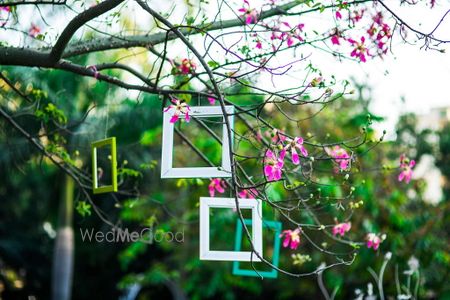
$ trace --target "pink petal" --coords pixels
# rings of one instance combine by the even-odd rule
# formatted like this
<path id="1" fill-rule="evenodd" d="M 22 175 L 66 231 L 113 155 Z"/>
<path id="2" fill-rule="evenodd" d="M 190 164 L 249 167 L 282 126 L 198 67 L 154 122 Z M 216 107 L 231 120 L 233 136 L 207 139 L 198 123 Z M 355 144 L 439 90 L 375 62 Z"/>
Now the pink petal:
<path id="1" fill-rule="evenodd" d="M 294 41 L 290 35 L 287 40 L 287 46 L 290 47 L 293 45 Z"/>
<path id="2" fill-rule="evenodd" d="M 220 193 L 224 193 L 225 192 L 224 188 L 220 185 L 216 185 L 216 190 Z"/>
<path id="3" fill-rule="evenodd" d="M 267 176 L 271 176 L 273 172 L 273 169 L 271 165 L 266 165 L 264 168 L 264 174 Z"/>
<path id="4" fill-rule="evenodd" d="M 339 38 L 337 35 L 333 35 L 331 38 L 331 41 L 333 45 L 340 45 Z"/>
<path id="5" fill-rule="evenodd" d="M 215 98 L 211 97 L 209 97 L 207 98 L 210 104 L 213 105 L 215 104 Z"/>
<path id="6" fill-rule="evenodd" d="M 283 247 L 286 247 L 284 248 L 288 247 L 288 246 L 290 242 L 290 238 L 287 234 L 286 237 L 284 239 L 283 243 Z"/>
<path id="7" fill-rule="evenodd" d="M 185 115 L 185 119 L 187 123 L 188 122 L 190 121 L 190 116 L 188 110 Z"/>
<path id="8" fill-rule="evenodd" d="M 403 180 L 405 176 L 405 174 L 403 170 L 402 173 L 401 171 L 398 177 L 398 180 L 399 182 L 403 181 Z"/>
<path id="9" fill-rule="evenodd" d="M 366 58 L 364 54 L 361 53 L 360 55 L 360 59 L 362 62 L 366 62 Z"/>
<path id="10" fill-rule="evenodd" d="M 291 152 L 292 160 L 293 164 L 298 165 L 300 162 L 299 156 L 297 152 L 294 147 L 291 148 Z"/>
<path id="11" fill-rule="evenodd" d="M 177 122 L 179 117 L 177 116 L 179 115 L 175 114 L 171 117 L 170 122 L 171 123 L 176 123 Z"/>
<path id="12" fill-rule="evenodd" d="M 291 248 L 293 250 L 297 249 L 300 243 L 301 242 L 297 241 L 292 240 L 291 243 L 290 249 Z"/>
<path id="13" fill-rule="evenodd" d="M 409 173 L 405 174 L 404 179 L 405 177 L 405 182 L 408 183 L 410 182 L 412 174 L 411 172 L 407 172 Z"/>
<path id="14" fill-rule="evenodd" d="M 210 185 L 209 187 L 209 191 L 210 197 L 214 197 L 215 196 L 215 192 L 214 187 Z"/>
<path id="15" fill-rule="evenodd" d="M 279 156 L 280 160 L 282 160 L 283 161 L 285 157 L 286 153 L 286 149 L 284 149 L 280 152 Z"/>
<path id="16" fill-rule="evenodd" d="M 282 176 L 281 170 L 279 169 L 275 169 L 273 173 L 273 178 L 276 180 L 280 180 Z"/>
<path id="17" fill-rule="evenodd" d="M 308 153 L 305 147 L 301 146 L 299 147 L 301 152 L 304 157 L 307 157 L 308 155 Z"/>
<path id="18" fill-rule="evenodd" d="M 269 158 L 275 158 L 275 157 L 272 151 L 270 149 L 266 151 L 266 157 Z"/>

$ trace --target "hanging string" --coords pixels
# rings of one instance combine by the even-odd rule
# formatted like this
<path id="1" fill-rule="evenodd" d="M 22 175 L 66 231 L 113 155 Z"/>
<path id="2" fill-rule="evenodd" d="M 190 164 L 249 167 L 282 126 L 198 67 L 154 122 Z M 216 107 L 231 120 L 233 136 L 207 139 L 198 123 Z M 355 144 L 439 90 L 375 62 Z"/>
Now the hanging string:
<path id="1" fill-rule="evenodd" d="M 108 86 L 106 101 L 107 102 L 106 109 L 106 113 L 105 130 L 104 136 L 105 140 L 107 138 L 107 134 L 109 121 L 109 105 L 110 91 L 110 87 Z"/>

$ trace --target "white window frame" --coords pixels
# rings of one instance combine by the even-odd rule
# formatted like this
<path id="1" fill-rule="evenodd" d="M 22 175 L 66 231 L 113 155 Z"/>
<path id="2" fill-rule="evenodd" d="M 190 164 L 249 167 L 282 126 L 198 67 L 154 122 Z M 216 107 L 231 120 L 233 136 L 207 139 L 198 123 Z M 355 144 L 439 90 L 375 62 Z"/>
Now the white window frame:
<path id="1" fill-rule="evenodd" d="M 253 252 L 251 251 L 214 251 L 210 250 L 210 222 L 209 218 L 210 214 L 210 208 L 236 208 L 235 198 L 204 197 L 200 197 L 200 239 L 199 243 L 200 247 L 200 252 L 199 256 L 201 260 L 226 261 L 259 262 L 262 260 Z M 263 254 L 262 221 L 262 202 L 258 199 L 248 199 L 238 198 L 239 205 L 240 209 L 252 209 L 252 224 L 251 228 L 252 234 L 252 241 L 254 249 L 262 258 Z"/>
<path id="2" fill-rule="evenodd" d="M 170 119 L 174 113 L 174 108 L 164 112 L 163 123 L 162 153 L 161 166 L 161 178 L 224 178 L 231 177 L 231 165 L 229 147 L 230 140 L 233 141 L 234 119 L 234 106 L 225 106 L 226 113 L 229 114 L 228 119 L 231 129 L 231 138 L 228 137 L 227 125 L 223 124 L 222 137 L 222 163 L 220 167 L 197 167 L 175 168 L 173 166 L 173 156 L 174 124 L 170 123 Z M 195 107 L 190 107 L 190 111 L 189 115 L 192 117 L 218 117 L 222 116 L 224 121 L 224 117 L 220 106 L 199 106 Z M 185 119 L 185 115 L 180 113 L 179 118 L 181 119 Z"/>

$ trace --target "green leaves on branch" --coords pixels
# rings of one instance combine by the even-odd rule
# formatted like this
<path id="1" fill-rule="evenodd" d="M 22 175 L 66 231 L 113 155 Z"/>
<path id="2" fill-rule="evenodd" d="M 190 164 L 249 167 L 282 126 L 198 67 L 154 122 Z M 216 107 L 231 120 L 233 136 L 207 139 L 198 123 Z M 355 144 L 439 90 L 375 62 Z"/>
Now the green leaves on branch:
<path id="1" fill-rule="evenodd" d="M 83 217 L 92 215 L 91 214 L 91 205 L 88 203 L 84 201 L 78 201 L 76 208 L 77 212 Z"/>
<path id="2" fill-rule="evenodd" d="M 53 121 L 61 125 L 63 125 L 67 124 L 67 118 L 64 112 L 56 107 L 53 103 L 48 103 L 44 108 L 43 110 L 39 109 L 36 110 L 35 115 L 36 117 L 46 123 Z"/>

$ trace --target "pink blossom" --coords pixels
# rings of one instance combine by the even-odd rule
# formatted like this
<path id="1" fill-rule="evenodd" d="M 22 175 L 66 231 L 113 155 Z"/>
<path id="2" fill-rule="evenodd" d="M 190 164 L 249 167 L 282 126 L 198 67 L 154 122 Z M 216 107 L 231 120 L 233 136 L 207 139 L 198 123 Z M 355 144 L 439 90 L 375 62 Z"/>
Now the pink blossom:
<path id="1" fill-rule="evenodd" d="M 256 46 L 254 46 L 258 49 L 262 49 L 262 44 L 260 40 L 259 39 L 256 43 Z"/>
<path id="2" fill-rule="evenodd" d="M 294 38 L 298 39 L 301 43 L 304 40 L 301 36 L 301 34 L 305 25 L 302 23 L 300 23 L 294 27 L 291 27 L 289 23 L 287 22 L 281 22 L 281 24 L 289 28 L 289 32 L 284 32 L 277 36 L 273 31 L 271 39 L 273 40 L 275 39 L 286 40 L 288 48 L 289 47 L 290 47 L 295 43 Z M 276 27 L 275 26 L 274 31 L 279 29 L 280 28 Z"/>
<path id="3" fill-rule="evenodd" d="M 402 169 L 398 176 L 398 181 L 400 182 L 404 180 L 405 180 L 406 183 L 409 183 L 413 174 L 412 168 L 414 167 L 416 163 L 415 160 L 409 160 L 403 153 L 400 157 L 400 168 Z"/>
<path id="4" fill-rule="evenodd" d="M 256 24 L 258 20 L 258 11 L 257 13 L 256 9 L 252 9 L 251 10 L 250 5 L 248 0 L 244 0 L 244 6 L 238 10 L 240 12 L 244 14 L 243 16 L 245 20 L 245 24 L 247 25 L 252 24 Z"/>
<path id="5" fill-rule="evenodd" d="M 266 136 L 270 137 L 272 142 L 276 144 L 280 142 L 284 142 L 286 140 L 286 136 L 282 133 L 282 131 L 275 128 L 270 132 L 267 132 L 266 130 Z"/>
<path id="6" fill-rule="evenodd" d="M 351 45 L 355 47 L 353 51 L 351 53 L 351 57 L 355 57 L 359 58 L 361 62 L 366 62 L 366 55 L 369 55 L 368 50 L 365 45 L 365 38 L 363 35 L 360 39 L 360 42 L 358 42 L 352 39 L 348 39 L 348 40 L 351 44 Z"/>
<path id="7" fill-rule="evenodd" d="M 294 250 L 297 249 L 300 243 L 300 232 L 301 232 L 299 228 L 294 229 L 296 230 L 285 230 L 280 234 L 280 238 L 284 236 L 283 247 L 287 248 L 290 244 L 290 249 Z"/>
<path id="8" fill-rule="evenodd" d="M 211 105 L 214 105 L 216 100 L 214 97 L 207 97 L 207 99 Z"/>
<path id="9" fill-rule="evenodd" d="M 224 193 L 225 191 L 224 187 L 225 185 L 224 181 L 221 179 L 215 178 L 217 179 L 212 179 L 208 187 L 209 191 L 210 197 L 214 197 L 216 191 L 220 193 Z"/>
<path id="10" fill-rule="evenodd" d="M 326 147 L 325 150 L 329 156 L 330 156 L 338 163 L 340 171 L 341 170 L 346 170 L 349 168 L 350 162 L 350 156 L 345 149 L 341 148 L 341 147 L 337 145 L 332 148 L 330 148 Z"/>
<path id="11" fill-rule="evenodd" d="M 31 28 L 29 30 L 29 34 L 31 37 L 35 37 L 39 35 L 41 31 L 41 29 L 39 27 L 32 23 L 31 26 Z"/>
<path id="12" fill-rule="evenodd" d="M 306 149 L 303 145 L 304 141 L 302 137 L 296 137 L 292 140 L 287 138 L 286 140 L 288 143 L 284 148 L 280 154 L 280 157 L 284 158 L 286 151 L 290 150 L 291 152 L 291 157 L 293 164 L 297 165 L 300 163 L 300 159 L 297 150 L 299 150 L 304 157 L 308 157 L 308 153 Z"/>
<path id="13" fill-rule="evenodd" d="M 252 188 L 250 189 L 244 189 L 240 192 L 238 194 L 240 198 L 256 199 L 255 198 L 255 196 L 259 194 L 258 193 L 256 189 Z"/>
<path id="14" fill-rule="evenodd" d="M 383 239 L 379 237 L 380 236 L 374 233 L 368 233 L 366 238 L 367 242 L 367 244 L 366 244 L 368 248 L 372 248 L 375 250 L 377 250 L 378 249 L 380 244 L 382 243 Z"/>
<path id="15" fill-rule="evenodd" d="M 362 9 L 359 11 L 355 10 L 354 12 L 353 10 L 353 14 L 354 15 L 350 16 L 350 19 L 353 23 L 354 25 L 357 21 L 358 23 L 362 18 L 364 14 L 365 10 L 366 9 Z"/>
<path id="16" fill-rule="evenodd" d="M 269 181 L 276 181 L 281 179 L 282 175 L 282 170 L 284 163 L 284 157 L 278 156 L 274 154 L 270 149 L 266 151 L 264 161 L 264 173 Z"/>
<path id="17" fill-rule="evenodd" d="M 195 73 L 195 71 L 197 67 L 195 63 L 190 59 L 186 58 L 183 58 L 180 65 L 178 68 L 181 74 L 187 75 L 188 74 Z"/>
<path id="18" fill-rule="evenodd" d="M 345 223 L 342 223 L 336 224 L 333 228 L 332 232 L 335 237 L 338 234 L 342 236 L 351 229 L 351 223 L 349 222 Z"/>
<path id="19" fill-rule="evenodd" d="M 339 35 L 335 34 L 331 36 L 331 41 L 333 45 L 340 45 L 339 37 L 340 39 Z"/>
<path id="20" fill-rule="evenodd" d="M 336 19 L 342 19 L 342 15 L 341 15 L 340 11 L 336 11 L 335 15 L 336 17 Z"/>
<path id="21" fill-rule="evenodd" d="M 293 45 L 294 41 L 291 35 L 288 35 L 287 40 L 287 46 L 290 47 Z"/>
<path id="22" fill-rule="evenodd" d="M 175 123 L 178 121 L 179 117 L 180 114 L 184 114 L 186 122 L 190 122 L 190 114 L 189 116 L 190 109 L 189 105 L 186 104 L 184 100 L 180 100 L 176 99 L 170 101 L 174 104 L 166 108 L 164 112 L 170 111 L 168 110 L 173 109 L 175 110 L 173 115 L 170 120 L 170 123 Z"/>

